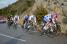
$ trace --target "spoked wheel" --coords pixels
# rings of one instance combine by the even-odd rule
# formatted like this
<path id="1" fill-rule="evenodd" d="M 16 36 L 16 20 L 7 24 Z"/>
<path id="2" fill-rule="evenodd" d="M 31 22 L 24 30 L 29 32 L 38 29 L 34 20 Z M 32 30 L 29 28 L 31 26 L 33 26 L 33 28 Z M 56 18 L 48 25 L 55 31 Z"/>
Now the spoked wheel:
<path id="1" fill-rule="evenodd" d="M 57 32 L 56 26 L 52 25 L 54 26 L 50 26 L 47 30 L 43 30 L 42 34 L 43 36 L 45 32 L 45 36 L 46 35 L 50 37 L 54 37 L 54 36 Z"/>
<path id="2" fill-rule="evenodd" d="M 58 29 L 57 25 L 58 27 L 58 24 L 53 25 L 52 27 L 50 27 L 49 31 L 49 35 L 53 37 L 56 37 L 57 35 Z"/>
<path id="3" fill-rule="evenodd" d="M 33 23 L 28 23 L 26 31 L 33 32 L 35 31 L 35 25 L 34 27 Z"/>
<path id="4" fill-rule="evenodd" d="M 34 27 L 30 25 L 28 26 L 26 31 L 32 32 L 33 30 L 34 32 Z"/>

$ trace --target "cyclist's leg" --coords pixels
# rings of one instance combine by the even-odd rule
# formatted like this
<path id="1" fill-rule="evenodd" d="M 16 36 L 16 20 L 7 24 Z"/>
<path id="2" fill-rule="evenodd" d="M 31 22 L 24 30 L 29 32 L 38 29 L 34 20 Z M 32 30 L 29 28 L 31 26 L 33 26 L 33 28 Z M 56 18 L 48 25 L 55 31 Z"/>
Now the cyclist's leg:
<path id="1" fill-rule="evenodd" d="M 31 25 L 31 21 L 27 22 L 27 31 L 29 31 L 30 30 L 32 26 Z"/>
<path id="2" fill-rule="evenodd" d="M 47 34 L 47 30 L 45 26 L 45 24 L 42 28 L 41 36 L 42 35 Z M 44 29 L 44 27 L 45 27 L 45 28 Z"/>
<path id="3" fill-rule="evenodd" d="M 9 21 L 8 24 L 8 28 L 12 27 L 11 26 Z"/>
<path id="4" fill-rule="evenodd" d="M 13 26 L 16 30 L 17 28 L 17 24 L 15 20 Z"/>

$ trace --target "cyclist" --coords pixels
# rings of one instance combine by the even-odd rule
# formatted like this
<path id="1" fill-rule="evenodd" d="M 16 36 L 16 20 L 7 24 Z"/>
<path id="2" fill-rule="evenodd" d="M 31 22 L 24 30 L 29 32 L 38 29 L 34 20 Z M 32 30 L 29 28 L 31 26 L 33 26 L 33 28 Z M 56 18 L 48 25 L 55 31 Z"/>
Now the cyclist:
<path id="1" fill-rule="evenodd" d="M 25 29 L 27 28 L 28 23 L 29 15 L 25 15 L 24 18 L 23 24 Z"/>
<path id="2" fill-rule="evenodd" d="M 17 15 L 15 15 L 13 21 L 14 19 L 14 22 L 16 25 L 19 20 L 19 16 Z"/>
<path id="3" fill-rule="evenodd" d="M 48 14 L 42 17 L 43 23 L 42 30 L 42 34 L 44 34 L 44 32 L 47 33 L 47 29 L 49 28 L 49 25 L 51 22 L 52 21 L 51 14 Z"/>
<path id="4" fill-rule="evenodd" d="M 37 25 L 36 20 L 36 16 L 34 15 L 30 15 L 29 18 L 30 24 L 32 21 L 32 26 L 34 27 L 34 31 L 38 30 L 37 29 L 36 27 Z"/>
<path id="5" fill-rule="evenodd" d="M 14 23 L 13 27 L 14 25 L 14 28 L 17 28 L 17 24 L 19 20 L 19 16 L 17 15 L 15 15 L 13 19 Z"/>
<path id="6" fill-rule="evenodd" d="M 11 14 L 9 17 L 8 15 L 7 21 L 8 19 L 8 24 L 9 28 L 13 23 L 13 19 L 12 21 L 13 16 Z"/>

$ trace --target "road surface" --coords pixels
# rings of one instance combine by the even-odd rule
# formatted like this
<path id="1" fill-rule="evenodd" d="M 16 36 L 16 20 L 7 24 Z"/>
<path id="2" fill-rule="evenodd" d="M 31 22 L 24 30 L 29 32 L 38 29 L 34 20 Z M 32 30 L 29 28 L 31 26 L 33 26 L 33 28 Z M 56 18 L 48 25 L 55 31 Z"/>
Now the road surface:
<path id="1" fill-rule="evenodd" d="M 2 23 L 4 24 L 0 24 L 0 44 L 67 44 L 67 37 L 63 36 L 65 37 L 60 36 L 62 37 L 56 37 L 52 38 L 45 35 L 44 36 L 40 36 L 40 34 L 36 32 L 37 33 L 31 32 L 25 32 L 24 29 L 23 29 L 19 26 L 18 25 L 17 29 L 15 29 L 12 27 L 9 29 L 6 23 Z"/>

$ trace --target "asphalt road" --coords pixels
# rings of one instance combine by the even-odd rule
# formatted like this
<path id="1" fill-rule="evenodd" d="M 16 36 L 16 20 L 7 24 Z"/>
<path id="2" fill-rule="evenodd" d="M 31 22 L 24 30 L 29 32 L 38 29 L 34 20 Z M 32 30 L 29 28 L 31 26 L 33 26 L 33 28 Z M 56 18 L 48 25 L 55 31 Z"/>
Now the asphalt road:
<path id="1" fill-rule="evenodd" d="M 17 29 L 15 29 L 12 27 L 9 29 L 7 25 L 8 24 L 3 23 L 5 24 L 0 24 L 0 44 L 67 44 L 67 37 L 63 36 L 64 37 L 60 36 L 62 37 L 54 37 L 54 38 L 46 36 L 47 35 L 41 36 L 40 35 L 40 34 L 36 32 L 25 32 L 24 29 L 22 29 L 19 25 Z"/>

